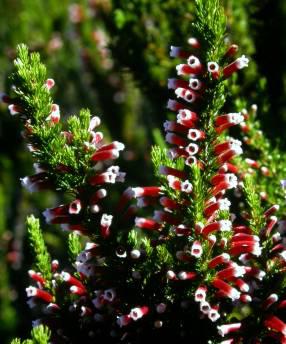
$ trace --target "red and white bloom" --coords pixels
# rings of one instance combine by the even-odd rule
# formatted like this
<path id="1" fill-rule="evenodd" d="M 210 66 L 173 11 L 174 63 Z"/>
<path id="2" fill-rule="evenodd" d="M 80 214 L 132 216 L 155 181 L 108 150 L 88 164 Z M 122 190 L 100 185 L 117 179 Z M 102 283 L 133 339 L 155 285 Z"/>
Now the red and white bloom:
<path id="1" fill-rule="evenodd" d="M 34 297 L 39 299 L 47 303 L 49 303 L 53 301 L 54 297 L 49 293 L 41 289 L 36 288 L 32 286 L 31 286 L 27 288 L 26 289 L 27 297 Z"/>
<path id="2" fill-rule="evenodd" d="M 198 153 L 199 151 L 199 147 L 198 145 L 194 143 L 190 143 L 185 149 L 186 152 L 190 155 L 194 155 Z"/>
<path id="3" fill-rule="evenodd" d="M 110 227 L 112 223 L 113 215 L 103 214 L 101 218 L 100 225 L 101 226 L 100 230 L 102 237 L 107 238 L 110 234 Z"/>
<path id="4" fill-rule="evenodd" d="M 194 272 L 193 272 L 182 271 L 178 273 L 178 278 L 181 280 L 191 280 L 195 278 L 196 278 L 197 274 Z"/>
<path id="5" fill-rule="evenodd" d="M 148 219 L 140 217 L 136 217 L 135 220 L 135 226 L 144 229 L 155 230 L 159 230 L 161 228 L 161 224 L 151 219 Z"/>
<path id="6" fill-rule="evenodd" d="M 212 76 L 213 79 L 218 79 L 220 75 L 220 68 L 218 64 L 219 63 L 214 62 L 210 61 L 212 62 L 208 62 L 207 67 L 208 71 Z"/>
<path id="7" fill-rule="evenodd" d="M 264 322 L 265 327 L 266 327 L 271 330 L 273 330 L 279 332 L 283 335 L 286 336 L 286 324 L 279 318 L 275 316 L 271 315 L 269 316 L 268 316 Z"/>
<path id="8" fill-rule="evenodd" d="M 200 310 L 202 313 L 207 315 L 209 313 L 211 309 L 211 305 L 206 301 L 202 301 L 200 304 Z"/>
<path id="9" fill-rule="evenodd" d="M 196 129 L 189 129 L 187 137 L 191 140 L 193 141 L 197 141 L 205 139 L 205 133 L 203 131 Z"/>
<path id="10" fill-rule="evenodd" d="M 231 75 L 239 70 L 244 68 L 248 66 L 249 60 L 249 59 L 244 56 L 246 55 L 242 55 L 241 57 L 237 59 L 233 62 L 227 66 L 223 69 L 223 74 L 225 78 L 227 78 L 231 76 Z"/>
<path id="11" fill-rule="evenodd" d="M 198 121 L 198 115 L 194 112 L 191 111 L 187 109 L 182 109 L 178 111 L 177 118 L 178 123 L 179 123 L 186 126 L 187 127 L 191 127 L 191 129 L 194 125 L 194 123 Z"/>
<path id="12" fill-rule="evenodd" d="M 186 180 L 182 182 L 181 185 L 181 191 L 187 193 L 191 193 L 193 189 L 193 186 L 191 182 L 187 180 Z"/>
<path id="13" fill-rule="evenodd" d="M 54 79 L 49 78 L 49 79 L 46 80 L 45 85 L 47 88 L 49 90 L 54 87 L 55 83 Z"/>
<path id="14" fill-rule="evenodd" d="M 13 116 L 18 114 L 21 113 L 22 110 L 20 106 L 15 104 L 10 104 L 8 107 L 8 109 L 11 115 Z"/>
<path id="15" fill-rule="evenodd" d="M 241 327 L 242 324 L 239 322 L 240 323 L 224 324 L 226 325 L 217 326 L 218 330 L 218 333 L 223 337 L 228 334 L 233 332 L 237 332 Z"/>
<path id="16" fill-rule="evenodd" d="M 229 263 L 230 261 L 230 255 L 226 253 L 223 253 L 211 259 L 208 265 L 210 269 L 211 268 L 215 268 L 217 265 Z"/>
<path id="17" fill-rule="evenodd" d="M 220 317 L 220 315 L 217 308 L 216 307 L 212 307 L 208 313 L 208 317 L 212 322 L 216 322 Z"/>
<path id="18" fill-rule="evenodd" d="M 203 82 L 196 78 L 190 78 L 189 81 L 189 86 L 192 90 L 197 91 L 201 90 L 202 89 L 204 85 Z"/>
<path id="19" fill-rule="evenodd" d="M 202 302 L 206 300 L 207 289 L 206 286 L 199 286 L 197 290 L 195 292 L 195 302 Z"/>
<path id="20" fill-rule="evenodd" d="M 214 213 L 215 212 L 219 210 L 224 211 L 228 211 L 230 207 L 231 203 L 230 202 L 227 198 L 222 198 L 224 199 L 221 199 L 216 202 L 214 202 L 209 205 L 204 209 L 204 213 L 206 217 L 209 217 L 213 215 Z"/>
<path id="21" fill-rule="evenodd" d="M 189 103 L 192 103 L 196 101 L 198 97 L 198 94 L 194 91 L 193 90 L 180 87 L 178 88 L 176 88 L 175 93 L 176 94 L 178 98 L 182 98 L 184 100 Z"/>
<path id="22" fill-rule="evenodd" d="M 216 278 L 212 281 L 212 285 L 216 288 L 224 295 L 227 297 L 232 299 L 233 301 L 239 299 L 241 293 L 235 288 L 234 288 L 230 285 L 222 280 L 218 278 Z"/>
<path id="23" fill-rule="evenodd" d="M 138 307 L 131 309 L 130 314 L 129 314 L 132 320 L 136 321 L 144 316 L 148 314 L 149 310 L 150 309 L 146 306 L 141 306 L 143 307 Z"/>
<path id="24" fill-rule="evenodd" d="M 192 244 L 191 251 L 191 255 L 195 257 L 196 258 L 200 258 L 203 252 L 203 249 L 201 243 L 197 240 Z"/>
<path id="25" fill-rule="evenodd" d="M 231 221 L 227 220 L 221 220 L 216 222 L 210 223 L 203 227 L 202 232 L 201 230 L 202 235 L 207 236 L 211 233 L 214 232 L 219 231 L 223 232 L 226 231 L 230 231 L 232 227 L 232 225 Z"/>
<path id="26" fill-rule="evenodd" d="M 60 110 L 58 105 L 56 104 L 52 104 L 51 111 L 51 112 L 47 118 L 46 119 L 47 121 L 51 121 L 53 123 L 58 123 L 60 120 Z"/>

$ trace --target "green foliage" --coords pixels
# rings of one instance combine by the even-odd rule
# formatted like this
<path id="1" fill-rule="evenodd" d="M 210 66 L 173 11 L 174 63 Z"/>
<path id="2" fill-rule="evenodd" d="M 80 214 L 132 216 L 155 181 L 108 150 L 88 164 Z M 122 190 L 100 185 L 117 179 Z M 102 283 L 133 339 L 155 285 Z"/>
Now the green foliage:
<path id="1" fill-rule="evenodd" d="M 27 229 L 31 246 L 35 256 L 35 265 L 37 269 L 42 275 L 47 282 L 47 287 L 52 287 L 50 286 L 52 276 L 51 269 L 51 259 L 44 241 L 42 230 L 40 228 L 40 224 L 39 219 L 37 219 L 32 215 L 27 218 Z"/>
<path id="2" fill-rule="evenodd" d="M 142 243 L 148 257 L 149 256 L 150 256 L 153 251 L 153 248 L 152 248 L 150 239 L 146 237 L 145 236 L 142 240 Z"/>
<path id="3" fill-rule="evenodd" d="M 31 334 L 33 342 L 33 344 L 48 344 L 49 340 L 50 340 L 51 332 L 48 327 L 41 325 L 36 327 L 32 330 Z"/>
<path id="4" fill-rule="evenodd" d="M 161 245 L 156 247 L 156 263 L 159 269 L 162 265 L 171 266 L 172 266 L 174 261 L 172 256 L 165 245 Z"/>
<path id="5" fill-rule="evenodd" d="M 134 248 L 138 248 L 139 246 L 139 235 L 137 230 L 133 229 L 134 230 L 129 231 L 128 235 L 128 239 L 127 240 L 129 245 Z"/>
<path id="6" fill-rule="evenodd" d="M 52 102 L 49 92 L 45 84 L 47 77 L 46 67 L 40 62 L 40 55 L 37 53 L 33 53 L 29 54 L 27 47 L 23 44 L 18 46 L 17 51 L 18 58 L 14 62 L 17 72 L 12 77 L 12 82 L 16 85 L 15 92 L 23 101 L 24 110 L 28 113 L 31 120 L 31 124 L 42 124 L 50 113 Z"/>
<path id="7" fill-rule="evenodd" d="M 118 29 L 122 29 L 124 26 L 126 22 L 126 19 L 125 14 L 122 10 L 118 9 L 117 8 L 114 12 L 114 19 L 116 26 Z"/>
<path id="8" fill-rule="evenodd" d="M 166 144 L 163 136 L 161 132 L 158 128 L 154 128 L 152 132 L 155 144 L 163 149 L 166 148 Z M 151 151 L 152 153 L 152 150 Z"/>
<path id="9" fill-rule="evenodd" d="M 21 342 L 21 340 L 19 339 L 13 339 L 11 343 L 12 344 L 48 344 L 51 336 L 51 332 L 48 327 L 41 325 L 38 326 L 33 328 L 33 329 L 31 332 L 31 339 L 27 339 Z"/>
<path id="10" fill-rule="evenodd" d="M 68 244 L 69 256 L 70 260 L 72 263 L 74 262 L 81 251 L 82 250 L 82 246 L 81 241 L 79 235 L 78 235 L 74 233 L 70 233 L 68 237 Z"/>
<path id="11" fill-rule="evenodd" d="M 17 338 L 15 339 L 13 339 L 11 343 L 12 344 L 21 344 L 21 340 Z"/>
<path id="12" fill-rule="evenodd" d="M 253 178 L 249 175 L 247 175 L 244 180 L 243 187 L 244 192 L 247 204 L 249 209 L 250 217 L 249 221 L 251 228 L 256 235 L 258 235 L 263 227 L 265 223 L 265 220 L 263 214 L 263 209 L 261 205 L 261 201 L 259 196 L 257 193 L 254 182 Z"/>
<path id="13" fill-rule="evenodd" d="M 204 196 L 206 193 L 205 187 L 206 189 L 206 187 L 202 178 L 202 174 L 200 169 L 197 165 L 193 164 L 191 167 L 191 177 L 193 188 L 192 194 L 193 196 L 191 205 L 187 210 L 193 220 L 194 223 L 202 222 L 203 218 L 204 201 Z"/>
<path id="14" fill-rule="evenodd" d="M 196 18 L 193 24 L 193 27 L 198 35 L 198 38 L 204 43 L 203 49 L 206 53 L 205 57 L 207 61 L 212 61 L 219 62 L 222 56 L 223 51 L 224 47 L 223 41 L 225 33 L 226 27 L 226 19 L 222 5 L 220 0 L 196 0 Z"/>
<path id="15" fill-rule="evenodd" d="M 158 177 L 162 177 L 159 171 L 160 166 L 166 166 L 178 169 L 178 170 L 182 170 L 184 166 L 184 161 L 183 159 L 179 159 L 173 160 L 168 157 L 167 150 L 166 148 L 158 146 L 152 146 L 151 151 L 151 158 L 154 168 L 154 172 Z"/>

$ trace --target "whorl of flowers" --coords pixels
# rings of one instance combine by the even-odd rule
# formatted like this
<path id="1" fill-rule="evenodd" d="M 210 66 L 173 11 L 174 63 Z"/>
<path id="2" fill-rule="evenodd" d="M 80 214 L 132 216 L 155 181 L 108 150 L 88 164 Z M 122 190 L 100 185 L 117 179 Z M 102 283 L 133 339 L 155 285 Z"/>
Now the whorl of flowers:
<path id="1" fill-rule="evenodd" d="M 229 213 L 231 203 L 226 191 L 238 187 L 238 178 L 246 178 L 245 183 L 250 184 L 244 172 L 234 163 L 234 158 L 242 153 L 242 142 L 225 135 L 225 131 L 235 125 L 243 124 L 247 117 L 246 112 L 217 114 L 213 117 L 202 117 L 199 111 L 204 108 L 203 102 L 209 102 L 205 98 L 214 86 L 249 64 L 245 56 L 230 62 L 238 47 L 232 44 L 225 54 L 225 63 L 220 66 L 216 61 L 201 61 L 200 41 L 192 38 L 190 51 L 172 46 L 170 53 L 172 57 L 185 59 L 185 63 L 176 66 L 177 74 L 184 79 L 168 79 L 168 88 L 173 89 L 177 99 L 170 99 L 167 104 L 167 108 L 176 113 L 176 118 L 165 122 L 166 141 L 171 147 L 164 159 L 168 163 L 159 166 L 159 173 L 162 186 L 129 188 L 125 194 L 125 200 L 135 198 L 139 208 L 153 206 L 157 207 L 152 217 L 136 217 L 135 223 L 138 228 L 149 232 L 156 245 L 167 245 L 169 254 L 174 258 L 173 265 L 165 266 L 165 284 L 175 291 L 178 287 L 181 293 L 170 300 L 162 298 L 160 305 L 167 309 L 181 302 L 182 307 L 191 307 L 190 296 L 197 305 L 201 318 L 206 317 L 212 322 L 221 322 L 217 329 L 220 336 L 229 338 L 221 343 L 243 343 L 250 338 L 261 341 L 270 339 L 285 342 L 285 323 L 279 317 L 285 305 L 284 299 L 279 301 L 280 290 L 284 282 L 283 275 L 285 267 L 285 245 L 278 231 L 273 229 L 278 221 L 274 214 L 280 208 L 277 204 L 260 214 L 260 223 L 254 226 L 252 201 L 247 199 L 251 211 L 246 217 L 242 214 L 235 216 Z M 231 304 L 231 309 L 248 309 L 247 315 L 242 315 L 242 320 L 226 324 L 225 315 Z M 272 293 L 264 286 L 272 282 L 278 283 L 276 291 Z M 164 321 L 160 319 L 154 321 L 154 326 L 164 327 Z M 246 198 L 253 190 L 245 186 Z M 203 207 L 202 213 L 198 214 L 199 201 Z M 246 159 L 246 164 L 255 165 L 251 159 Z M 126 327 L 129 321 L 121 325 Z"/>

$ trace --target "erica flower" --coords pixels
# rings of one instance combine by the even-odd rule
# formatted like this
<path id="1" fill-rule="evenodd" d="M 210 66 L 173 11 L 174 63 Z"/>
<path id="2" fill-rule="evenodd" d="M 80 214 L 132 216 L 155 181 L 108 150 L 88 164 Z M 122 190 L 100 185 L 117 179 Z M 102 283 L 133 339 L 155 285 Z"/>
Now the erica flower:
<path id="1" fill-rule="evenodd" d="M 197 258 L 201 257 L 201 256 L 203 252 L 203 250 L 200 242 L 198 241 L 194 241 L 191 248 L 191 255 L 192 255 Z"/>
<path id="2" fill-rule="evenodd" d="M 109 236 L 110 234 L 110 229 L 109 229 L 112 223 L 113 216 L 111 215 L 103 214 L 101 218 L 100 225 L 101 225 L 100 232 L 101 230 L 101 235 L 105 238 Z"/>
<path id="3" fill-rule="evenodd" d="M 248 66 L 249 61 L 250 60 L 243 55 L 241 55 L 243 56 L 237 59 L 233 62 L 227 66 L 223 69 L 223 73 L 224 77 L 228 78 L 229 77 L 234 73 L 240 69 L 242 69 Z"/>
<path id="4" fill-rule="evenodd" d="M 282 320 L 275 316 L 269 316 L 264 322 L 265 327 L 269 328 L 270 330 L 274 330 L 281 333 L 284 336 L 286 336 L 286 325 Z"/>
<path id="5" fill-rule="evenodd" d="M 46 120 L 51 122 L 54 123 L 54 124 L 59 122 L 60 120 L 60 110 L 58 105 L 56 104 L 52 104 L 51 111 L 49 115 L 46 119 Z"/>
<path id="6" fill-rule="evenodd" d="M 141 306 L 143 307 L 138 307 L 131 309 L 130 314 L 131 319 L 135 321 L 136 321 L 144 316 L 149 312 L 149 308 L 146 306 Z"/>
<path id="7" fill-rule="evenodd" d="M 28 297 L 33 297 L 37 299 L 39 299 L 47 303 L 49 303 L 53 301 L 53 296 L 49 293 L 43 290 L 31 286 L 27 288 L 26 287 L 26 292 Z"/>
<path id="8" fill-rule="evenodd" d="M 222 325 L 217 327 L 218 329 L 218 333 L 223 337 L 228 334 L 230 333 L 239 331 L 239 330 L 241 327 L 241 323 L 232 323 L 234 324 Z"/>
<path id="9" fill-rule="evenodd" d="M 48 90 L 49 90 L 54 87 L 55 83 L 54 79 L 49 78 L 49 79 L 46 80 L 45 84 Z"/>
<path id="10" fill-rule="evenodd" d="M 224 295 L 229 298 L 233 300 L 239 299 L 240 295 L 240 292 L 235 288 L 234 288 L 229 284 L 218 278 L 216 278 L 212 281 L 212 285 L 216 288 Z"/>
<path id="11" fill-rule="evenodd" d="M 220 75 L 220 68 L 218 64 L 218 63 L 211 61 L 212 62 L 208 62 L 207 67 L 209 73 L 211 74 L 213 79 L 218 79 Z"/>
<path id="12" fill-rule="evenodd" d="M 195 300 L 196 302 L 200 302 L 205 301 L 207 293 L 207 288 L 204 286 L 199 286 L 195 293 Z"/>

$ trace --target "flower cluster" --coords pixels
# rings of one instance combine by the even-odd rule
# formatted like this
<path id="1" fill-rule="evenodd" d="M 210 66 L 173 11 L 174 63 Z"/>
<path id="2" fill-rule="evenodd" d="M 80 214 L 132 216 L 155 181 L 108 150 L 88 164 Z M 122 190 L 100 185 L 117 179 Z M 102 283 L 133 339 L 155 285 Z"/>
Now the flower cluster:
<path id="1" fill-rule="evenodd" d="M 191 51 L 172 46 L 170 56 L 177 58 L 185 58 L 187 63 L 177 65 L 176 70 L 184 79 L 169 79 L 168 88 L 174 90 L 178 100 L 170 99 L 166 108 L 176 113 L 176 118 L 165 122 L 166 142 L 171 145 L 166 158 L 170 165 L 159 165 L 159 173 L 163 185 L 128 189 L 126 196 L 137 199 L 137 206 L 142 207 L 154 206 L 163 208 L 155 210 L 152 218 L 138 217 L 134 221 L 138 228 L 152 232 L 157 239 L 155 245 L 168 245 L 169 253 L 174 255 L 173 265 L 165 268 L 165 282 L 170 288 L 177 289 L 177 284 L 182 284 L 180 297 L 175 297 L 172 304 L 166 299 L 160 303 L 172 307 L 180 299 L 183 306 L 190 301 L 191 294 L 198 307 L 201 317 L 207 317 L 213 322 L 221 321 L 222 324 L 217 326 L 218 334 L 224 337 L 231 335 L 224 343 L 243 343 L 252 335 L 266 341 L 269 336 L 283 342 L 285 341 L 285 323 L 272 312 L 283 308 L 284 301 L 278 302 L 278 294 L 263 295 L 264 280 L 278 280 L 284 270 L 284 254 L 285 246 L 278 231 L 272 232 L 278 220 L 273 214 L 279 209 L 279 205 L 274 205 L 262 214 L 261 228 L 257 230 L 248 224 L 246 219 L 229 213 L 231 203 L 226 193 L 230 189 L 235 189 L 238 185 L 238 178 L 243 178 L 239 185 L 243 186 L 246 175 L 232 160 L 242 153 L 242 142 L 224 134 L 231 127 L 239 124 L 243 127 L 247 116 L 246 112 L 221 114 L 209 119 L 212 123 L 210 130 L 206 125 L 206 120 L 200 116 L 198 109 L 203 108 L 202 103 L 209 88 L 213 87 L 213 80 L 220 82 L 248 64 L 248 60 L 243 56 L 222 67 L 215 62 L 202 62 L 195 54 L 200 55 L 200 43 L 193 37 Z M 240 322 L 226 324 L 223 315 L 230 306 L 229 299 L 233 308 L 241 308 L 245 305 L 256 310 Z M 203 213 L 197 222 L 193 212 L 189 212 L 202 195 Z M 232 45 L 224 55 L 230 59 L 237 49 Z M 255 161 L 246 158 L 245 162 L 255 168 Z M 264 260 L 264 255 L 269 249 L 273 256 Z M 257 320 L 257 308 L 260 308 L 262 316 Z M 198 187 L 198 179 L 202 185 L 200 191 Z M 206 160 L 206 150 L 209 150 L 208 160 Z M 199 170 L 199 178 L 194 171 Z M 187 298 L 182 300 L 182 294 Z M 160 326 L 165 326 L 161 321 Z"/>
<path id="2" fill-rule="evenodd" d="M 159 180 L 158 185 L 139 187 L 128 187 L 121 196 L 114 213 L 106 200 L 110 184 L 124 181 L 125 175 L 117 165 L 111 165 L 125 147 L 119 142 L 105 143 L 102 132 L 96 131 L 101 122 L 97 116 L 90 119 L 89 113 L 83 110 L 78 118 L 72 115 L 64 129 L 60 116 L 59 106 L 53 103 L 49 93 L 55 82 L 51 79 L 44 79 L 35 70 L 43 69 L 35 57 L 31 61 L 37 64 L 30 66 L 27 51 L 22 47 L 16 65 L 16 98 L 4 97 L 12 115 L 18 114 L 24 122 L 25 130 L 24 136 L 35 159 L 36 174 L 22 179 L 22 183 L 30 191 L 47 189 L 66 192 L 73 197 L 68 203 L 43 211 L 46 223 L 59 225 L 70 233 L 69 247 L 73 257 L 73 269 L 61 269 L 59 261 L 40 258 L 36 269 L 28 272 L 35 285 L 27 288 L 28 304 L 32 307 L 40 306 L 41 314 L 35 324 L 42 323 L 51 328 L 53 342 L 103 341 L 137 343 L 154 337 L 171 339 L 181 337 L 203 344 L 210 340 L 224 344 L 233 343 L 286 343 L 285 305 L 285 273 L 286 251 L 283 222 L 278 222 L 277 213 L 280 207 L 276 204 L 265 210 L 261 204 L 261 195 L 256 195 L 250 170 L 260 168 L 263 176 L 270 176 L 269 170 L 251 158 L 241 159 L 243 143 L 230 135 L 235 126 L 247 132 L 248 113 L 244 110 L 237 112 L 224 112 L 225 88 L 229 77 L 248 65 L 248 59 L 243 55 L 235 59 L 239 46 L 231 45 L 224 50 L 214 45 L 205 52 L 209 43 L 202 33 L 198 38 L 190 37 L 187 49 L 171 46 L 170 57 L 184 60 L 176 66 L 178 78 L 168 79 L 168 89 L 173 90 L 176 98 L 167 101 L 168 119 L 164 124 L 165 138 L 168 149 L 153 148 L 152 157 Z M 240 192 L 243 210 L 234 208 L 231 201 Z M 35 246 L 37 236 L 32 221 L 30 225 Z M 83 250 L 80 238 L 75 233 L 88 238 Z M 39 244 L 38 252 L 45 256 L 44 244 Z M 35 99 L 46 100 L 40 105 Z"/>
<path id="3" fill-rule="evenodd" d="M 45 210 L 43 214 L 48 224 L 60 224 L 64 230 L 87 235 L 99 234 L 104 238 L 109 237 L 113 216 L 103 212 L 102 201 L 109 193 L 104 186 L 124 181 L 125 173 L 120 171 L 120 167 L 111 163 L 119 157 L 120 151 L 124 150 L 124 145 L 117 141 L 106 143 L 102 132 L 97 130 L 101 122 L 100 118 L 96 116 L 89 119 L 89 114 L 80 119 L 85 121 L 85 127 L 81 128 L 81 135 L 85 140 L 80 140 L 79 135 L 75 127 L 71 125 L 66 130 L 62 130 L 63 125 L 60 120 L 60 107 L 56 104 L 51 104 L 48 116 L 39 123 L 33 123 L 20 97 L 11 99 L 6 95 L 3 99 L 9 104 L 8 108 L 12 115 L 19 115 L 24 122 L 25 130 L 24 135 L 28 142 L 28 147 L 38 161 L 34 163 L 35 175 L 23 177 L 21 183 L 28 191 L 33 192 L 43 190 L 57 190 L 62 187 L 60 183 L 61 179 L 68 180 L 74 198 L 69 203 Z M 47 130 L 49 135 L 55 135 L 54 141 L 58 140 L 62 150 L 70 154 L 71 151 L 76 152 L 75 159 L 82 159 L 86 165 L 82 167 L 78 161 L 60 162 L 65 158 L 64 154 L 57 159 L 53 159 L 53 154 L 56 149 L 50 153 L 50 157 L 44 161 L 40 158 L 44 143 L 39 130 Z M 54 79 L 47 79 L 43 86 L 47 93 L 55 84 Z M 79 182 L 76 178 L 80 170 L 84 173 Z M 71 183 L 72 178 L 76 180 L 76 183 Z"/>

